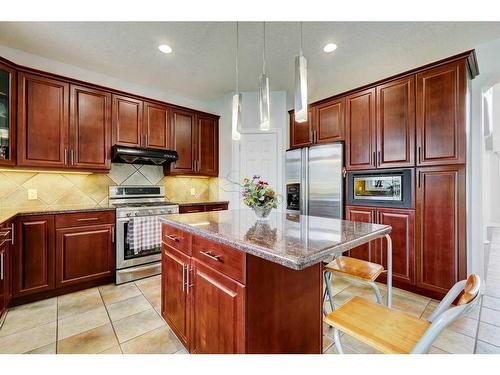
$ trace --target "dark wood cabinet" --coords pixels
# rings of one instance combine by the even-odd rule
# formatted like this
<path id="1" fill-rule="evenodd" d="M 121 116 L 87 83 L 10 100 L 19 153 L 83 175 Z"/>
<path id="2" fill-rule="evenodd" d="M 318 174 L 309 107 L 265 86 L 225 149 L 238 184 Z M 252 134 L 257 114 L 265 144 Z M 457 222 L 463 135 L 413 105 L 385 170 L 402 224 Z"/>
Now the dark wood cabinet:
<path id="1" fill-rule="evenodd" d="M 351 170 L 372 169 L 376 167 L 376 129 L 375 107 L 376 103 L 375 99 L 376 93 L 374 87 L 357 93 L 352 94 L 346 97 L 346 122 L 345 126 L 346 130 L 346 169 Z"/>
<path id="2" fill-rule="evenodd" d="M 227 210 L 229 205 L 228 202 L 223 202 L 219 203 L 215 203 L 205 204 L 202 203 L 198 204 L 180 205 L 179 209 L 179 213 L 194 213 L 201 212 L 220 211 Z"/>
<path id="3" fill-rule="evenodd" d="M 10 262 L 11 246 L 11 242 L 12 236 L 10 224 L 3 225 L 0 225 L 0 327 L 5 316 L 4 313 L 5 313 L 10 302 L 11 292 L 10 284 L 11 274 L 10 270 L 11 268 Z"/>
<path id="4" fill-rule="evenodd" d="M 177 110 L 172 110 L 172 131 L 173 149 L 178 152 L 179 159 L 170 165 L 170 174 L 192 174 L 196 171 L 195 167 L 196 153 L 196 122 L 195 115 L 189 112 Z"/>
<path id="5" fill-rule="evenodd" d="M 12 166 L 16 164 L 16 156 L 17 144 L 16 137 L 17 133 L 16 120 L 16 90 L 17 92 L 16 81 L 17 74 L 14 67 L 0 62 L 0 104 L 5 112 L 0 114 L 0 166 Z"/>
<path id="6" fill-rule="evenodd" d="M 112 111 L 113 135 L 113 144 L 132 147 L 139 147 L 143 146 L 144 138 L 142 131 L 143 113 L 143 101 L 134 98 L 118 95 L 112 95 L 113 104 Z"/>
<path id="7" fill-rule="evenodd" d="M 219 161 L 218 156 L 219 152 L 218 147 L 218 139 L 219 135 L 218 126 L 218 122 L 215 118 L 211 117 L 198 116 L 197 119 L 198 123 L 198 127 L 197 131 L 198 135 L 197 150 L 197 172 L 202 175 L 218 177 L 218 163 Z"/>
<path id="8" fill-rule="evenodd" d="M 245 290 L 244 286 L 194 259 L 193 264 L 193 287 L 190 295 L 193 313 L 192 322 L 191 345 L 190 349 L 191 353 L 210 354 L 229 354 L 244 353 L 244 327 L 245 323 L 244 306 Z"/>
<path id="9" fill-rule="evenodd" d="M 163 105 L 148 102 L 144 102 L 144 117 L 142 134 L 144 138 L 144 147 L 167 150 L 172 149 L 171 142 L 170 111 L 168 107 Z"/>
<path id="10" fill-rule="evenodd" d="M 49 291 L 55 289 L 55 274 L 54 270 L 55 260 L 54 233 L 54 215 L 42 215 L 40 216 L 31 216 L 21 217 L 17 219 L 15 238 L 15 245 L 13 253 L 12 266 L 12 275 L 13 297 L 21 297 L 37 293 Z"/>
<path id="11" fill-rule="evenodd" d="M 346 206 L 346 220 L 353 221 L 371 223 L 376 223 L 376 209 L 372 208 L 353 206 Z M 348 252 L 348 256 L 355 258 L 373 262 L 377 262 L 376 251 L 376 241 L 371 241 L 371 242 L 357 247 L 352 249 Z"/>
<path id="12" fill-rule="evenodd" d="M 325 143 L 329 143 L 344 140 L 345 112 L 345 98 L 340 98 L 318 105 L 316 108 L 316 115 L 315 122 L 316 122 L 314 139 L 316 143 L 320 144 Z"/>
<path id="13" fill-rule="evenodd" d="M 293 113 L 290 114 L 290 148 L 298 148 L 308 146 L 313 143 L 312 133 L 314 121 L 314 111 L 311 106 L 308 111 L 308 121 L 300 123 L 295 121 L 295 117 Z"/>
<path id="14" fill-rule="evenodd" d="M 377 150 L 376 163 L 377 168 L 407 167 L 411 167 L 415 166 L 415 95 L 414 76 L 399 79 L 377 86 L 377 100 L 376 145 Z"/>
<path id="15" fill-rule="evenodd" d="M 466 60 L 459 60 L 426 70 L 416 75 L 416 127 L 417 161 L 418 166 L 454 164 L 464 164 L 466 160 L 466 153 L 467 81 Z"/>
<path id="16" fill-rule="evenodd" d="M 20 71 L 18 78 L 18 151 L 17 165 L 25 167 L 63 167 L 67 165 L 68 161 L 69 99 L 69 85 L 64 82 Z"/>
<path id="17" fill-rule="evenodd" d="M 114 224 L 101 224 L 97 225 L 79 227 L 61 228 L 56 229 L 56 287 L 59 288 L 66 286 L 99 279 L 107 279 L 115 274 Z"/>
<path id="18" fill-rule="evenodd" d="M 189 321 L 190 313 L 188 295 L 188 286 L 186 282 L 186 275 L 190 270 L 190 264 L 191 258 L 185 254 L 163 243 L 162 270 L 162 315 L 186 347 L 190 347 L 188 338 L 189 332 Z"/>
<path id="19" fill-rule="evenodd" d="M 70 85 L 70 110 L 69 151 L 69 163 L 71 167 L 76 168 L 99 170 L 109 170 L 111 166 L 111 94 L 107 92 L 81 86 Z"/>
<path id="20" fill-rule="evenodd" d="M 466 278 L 466 256 L 465 191 L 466 179 L 464 166 L 439 166 L 439 167 L 417 168 L 417 217 L 416 221 L 417 267 L 417 276 L 416 281 L 418 287 L 444 294 L 458 281 Z"/>

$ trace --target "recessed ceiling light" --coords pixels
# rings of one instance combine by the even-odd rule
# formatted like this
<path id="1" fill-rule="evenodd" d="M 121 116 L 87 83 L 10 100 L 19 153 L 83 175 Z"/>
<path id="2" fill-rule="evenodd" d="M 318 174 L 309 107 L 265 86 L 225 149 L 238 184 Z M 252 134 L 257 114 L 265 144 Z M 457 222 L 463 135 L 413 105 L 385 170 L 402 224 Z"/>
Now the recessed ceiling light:
<path id="1" fill-rule="evenodd" d="M 335 51 L 337 49 L 337 45 L 333 43 L 329 43 L 325 45 L 323 49 L 325 51 L 323 52 L 329 53 Z"/>
<path id="2" fill-rule="evenodd" d="M 172 48 L 168 45 L 164 44 L 160 45 L 159 44 L 158 48 L 160 51 L 166 54 L 168 54 L 172 52 Z"/>

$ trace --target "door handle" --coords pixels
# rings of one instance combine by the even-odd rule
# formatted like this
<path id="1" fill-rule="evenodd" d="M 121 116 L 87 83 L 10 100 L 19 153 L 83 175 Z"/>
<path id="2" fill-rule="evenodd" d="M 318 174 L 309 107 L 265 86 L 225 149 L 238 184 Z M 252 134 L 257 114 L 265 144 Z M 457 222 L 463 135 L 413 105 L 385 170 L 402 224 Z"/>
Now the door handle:
<path id="1" fill-rule="evenodd" d="M 68 165 L 68 151 L 66 147 L 64 150 L 64 165 Z"/>
<path id="2" fill-rule="evenodd" d="M 91 221 L 99 220 L 100 219 L 96 217 L 92 217 L 90 218 L 83 218 L 77 219 L 78 222 L 82 222 Z"/>
<path id="3" fill-rule="evenodd" d="M 381 164 L 381 151 L 378 151 L 378 156 L 377 158 L 378 166 L 382 165 Z"/>
<path id="4" fill-rule="evenodd" d="M 111 235 L 112 243 L 115 243 L 115 228 L 116 227 L 112 226 L 111 231 Z"/>
<path id="5" fill-rule="evenodd" d="M 184 265 L 183 264 L 182 275 L 182 291 L 184 292 L 186 288 L 186 267 L 188 266 Z"/>
<path id="6" fill-rule="evenodd" d="M 74 163 L 74 155 L 75 157 L 74 149 L 71 149 L 70 153 L 71 165 L 74 165 L 75 161 Z"/>
<path id="7" fill-rule="evenodd" d="M 377 164 L 376 153 L 374 150 L 372 154 L 373 158 L 373 165 L 376 166 Z"/>
<path id="8" fill-rule="evenodd" d="M 418 171 L 417 174 L 417 187 L 420 188 L 421 186 L 421 171 Z"/>
<path id="9" fill-rule="evenodd" d="M 14 231 L 15 227 L 13 223 L 11 225 L 11 245 L 15 245 L 15 233 Z"/>
<path id="10" fill-rule="evenodd" d="M 421 162 L 421 146 L 419 146 L 418 149 L 418 154 L 417 152 L 418 156 L 418 164 L 422 163 Z"/>
<path id="11" fill-rule="evenodd" d="M 220 258 L 222 257 L 219 255 L 213 255 L 211 251 L 204 251 L 206 252 L 201 252 L 201 254 L 213 260 L 218 262 L 222 262 Z"/>
<path id="12" fill-rule="evenodd" d="M 175 242 L 179 242 L 179 238 L 175 236 L 169 235 L 164 235 L 164 237 L 171 240 Z"/>
<path id="13" fill-rule="evenodd" d="M 0 255 L 0 280 L 3 280 L 4 278 L 4 255 L 3 251 Z"/>

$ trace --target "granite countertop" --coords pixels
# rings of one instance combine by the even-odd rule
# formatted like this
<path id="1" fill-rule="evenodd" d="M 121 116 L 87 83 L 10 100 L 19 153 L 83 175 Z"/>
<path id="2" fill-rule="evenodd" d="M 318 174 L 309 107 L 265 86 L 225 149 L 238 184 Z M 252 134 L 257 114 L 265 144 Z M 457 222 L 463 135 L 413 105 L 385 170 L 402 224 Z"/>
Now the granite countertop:
<path id="1" fill-rule="evenodd" d="M 180 229 L 232 247 L 248 253 L 293 269 L 299 270 L 327 259 L 332 255 L 341 253 L 381 236 L 390 233 L 392 228 L 386 225 L 373 224 L 301 215 L 272 212 L 267 221 L 257 221 L 254 213 L 249 210 L 231 210 L 223 211 L 161 216 L 159 220 Z"/>
<path id="2" fill-rule="evenodd" d="M 225 204 L 229 204 L 229 201 L 207 200 L 209 201 L 176 201 L 172 202 L 179 205 L 179 206 L 198 205 L 208 205 Z"/>

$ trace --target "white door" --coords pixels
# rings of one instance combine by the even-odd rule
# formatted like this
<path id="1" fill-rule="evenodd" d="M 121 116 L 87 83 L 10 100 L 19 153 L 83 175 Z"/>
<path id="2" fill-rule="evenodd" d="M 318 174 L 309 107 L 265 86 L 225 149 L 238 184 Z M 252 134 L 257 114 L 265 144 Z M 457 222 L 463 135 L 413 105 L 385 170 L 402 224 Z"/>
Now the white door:
<path id="1" fill-rule="evenodd" d="M 277 132 L 261 132 L 251 133 L 241 133 L 240 160 L 240 164 L 239 168 L 241 181 L 246 177 L 251 179 L 255 175 L 259 175 L 264 180 L 268 181 L 269 185 L 277 191 L 277 193 L 281 193 L 282 175 L 282 162 L 278 152 L 278 141 L 279 137 Z M 246 207 L 240 198 L 240 208 Z"/>

